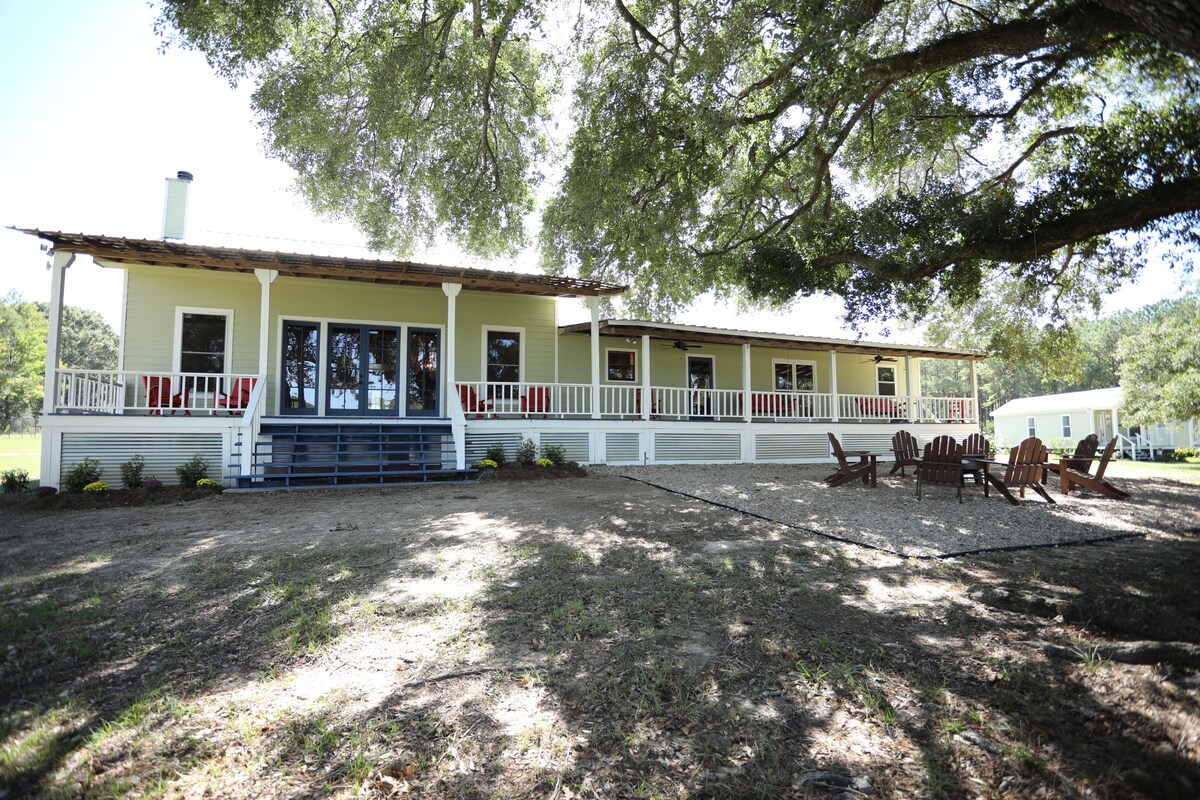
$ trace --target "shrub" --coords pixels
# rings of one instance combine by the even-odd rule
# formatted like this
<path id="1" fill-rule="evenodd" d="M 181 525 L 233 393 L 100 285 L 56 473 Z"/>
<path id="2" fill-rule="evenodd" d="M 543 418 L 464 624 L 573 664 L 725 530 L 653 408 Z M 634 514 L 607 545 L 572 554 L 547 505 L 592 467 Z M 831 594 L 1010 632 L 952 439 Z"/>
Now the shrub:
<path id="1" fill-rule="evenodd" d="M 180 485 L 188 487 L 195 487 L 198 482 L 207 477 L 208 463 L 201 455 L 195 454 L 190 460 L 179 466 L 175 470 L 180 479 Z"/>
<path id="2" fill-rule="evenodd" d="M 486 469 L 494 470 L 500 466 L 494 459 L 486 458 L 478 463 L 478 468 L 482 470 L 488 470 Z"/>
<path id="3" fill-rule="evenodd" d="M 561 466 L 566 462 L 565 449 L 562 445 L 552 444 L 543 444 L 540 450 L 542 458 L 550 461 L 555 466 Z"/>
<path id="4" fill-rule="evenodd" d="M 83 487 L 83 492 L 94 493 L 102 493 L 110 491 L 111 487 L 105 481 L 96 481 L 91 483 L 90 483 Z"/>
<path id="5" fill-rule="evenodd" d="M 25 469 L 16 468 L 11 470 L 4 471 L 0 476 L 0 485 L 5 493 L 27 492 L 30 488 L 30 483 L 28 473 Z"/>
<path id="6" fill-rule="evenodd" d="M 35 491 L 35 495 L 44 497 L 56 495 L 58 491 L 56 487 L 48 486 L 39 486 Z"/>
<path id="7" fill-rule="evenodd" d="M 524 438 L 515 453 L 514 459 L 520 466 L 532 466 L 538 457 L 537 448 L 532 439 Z"/>
<path id="8" fill-rule="evenodd" d="M 102 473 L 99 460 L 88 457 L 85 458 L 70 468 L 63 477 L 62 483 L 64 491 L 73 492 L 82 492 L 88 485 L 99 481 Z"/>
<path id="9" fill-rule="evenodd" d="M 163 485 L 162 482 L 155 478 L 151 477 L 142 481 L 141 488 L 151 491 L 161 489 Z"/>
<path id="10" fill-rule="evenodd" d="M 489 460 L 494 462 L 499 466 L 504 466 L 507 462 L 507 457 L 503 445 L 499 444 L 493 444 L 487 448 L 485 460 Z"/>
<path id="11" fill-rule="evenodd" d="M 145 458 L 139 454 L 135 454 L 131 459 L 123 463 L 120 467 L 123 486 L 127 489 L 134 489 L 141 488 L 143 484 L 143 480 L 142 476 L 145 464 Z"/>
<path id="12" fill-rule="evenodd" d="M 1176 456 L 1181 460 L 1185 460 L 1189 458 L 1193 458 L 1200 457 L 1200 449 L 1196 448 L 1185 447 L 1176 449 L 1175 452 Z"/>
<path id="13" fill-rule="evenodd" d="M 202 478 L 196 481 L 195 487 L 205 489 L 216 489 L 218 490 L 222 488 L 221 484 L 216 481 L 209 478 Z"/>
<path id="14" fill-rule="evenodd" d="M 537 467 L 546 468 L 550 468 L 555 466 L 554 462 L 548 458 L 539 458 L 535 463 Z"/>

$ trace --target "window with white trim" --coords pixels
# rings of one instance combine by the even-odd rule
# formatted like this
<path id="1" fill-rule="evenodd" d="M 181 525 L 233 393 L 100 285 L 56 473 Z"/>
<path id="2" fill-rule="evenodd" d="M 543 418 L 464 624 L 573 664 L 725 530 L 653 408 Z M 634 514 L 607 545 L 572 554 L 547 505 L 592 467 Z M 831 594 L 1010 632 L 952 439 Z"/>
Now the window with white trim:
<path id="1" fill-rule="evenodd" d="M 1062 437 L 1066 438 L 1070 438 L 1072 434 L 1071 431 L 1071 416 L 1068 414 L 1063 414 L 1061 417 Z"/>
<path id="2" fill-rule="evenodd" d="M 896 396 L 896 369 L 894 366 L 876 365 L 877 377 L 877 394 L 880 396 Z"/>
<path id="3" fill-rule="evenodd" d="M 228 334 L 229 315 L 222 313 L 205 313 L 181 312 L 180 324 L 179 371 L 189 373 L 220 374 L 227 372 Z"/>
<path id="4" fill-rule="evenodd" d="M 636 351 L 620 349 L 606 349 L 606 373 L 608 382 L 616 382 L 633 383 L 637 381 L 636 368 Z"/>
<path id="5" fill-rule="evenodd" d="M 1032 416 L 1027 417 L 1027 434 L 1030 438 L 1036 436 L 1036 418 Z"/>
<path id="6" fill-rule="evenodd" d="M 773 360 L 774 384 L 774 391 L 815 392 L 815 362 L 805 361 L 787 361 Z"/>
<path id="7" fill-rule="evenodd" d="M 485 331 L 485 380 L 489 382 L 499 382 L 516 383 L 521 380 L 521 332 L 512 330 L 494 330 L 490 329 Z"/>

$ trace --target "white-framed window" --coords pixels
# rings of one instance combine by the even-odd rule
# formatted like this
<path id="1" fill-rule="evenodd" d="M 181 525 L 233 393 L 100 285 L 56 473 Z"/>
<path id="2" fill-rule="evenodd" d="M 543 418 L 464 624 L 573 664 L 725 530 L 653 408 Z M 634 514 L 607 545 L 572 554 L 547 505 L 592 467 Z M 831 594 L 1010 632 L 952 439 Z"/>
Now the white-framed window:
<path id="1" fill-rule="evenodd" d="M 773 360 L 773 387 L 775 391 L 808 392 L 815 392 L 815 362 L 807 361 Z"/>
<path id="2" fill-rule="evenodd" d="M 1066 438 L 1070 438 L 1072 434 L 1071 431 L 1071 416 L 1068 414 L 1063 414 L 1061 417 L 1062 437 Z"/>
<path id="3" fill-rule="evenodd" d="M 231 372 L 231 361 L 234 314 L 233 309 L 221 309 L 186 307 L 176 307 L 173 364 L 173 371 L 186 373 L 219 374 Z"/>
<path id="4" fill-rule="evenodd" d="M 520 383 L 523 374 L 524 352 L 524 329 L 518 328 L 484 327 L 483 332 L 483 357 L 484 361 L 483 378 L 488 383 Z"/>
<path id="5" fill-rule="evenodd" d="M 896 367 L 888 365 L 876 365 L 877 379 L 877 395 L 882 396 L 895 396 L 897 382 Z"/>
<path id="6" fill-rule="evenodd" d="M 1027 434 L 1030 438 L 1036 436 L 1036 418 L 1032 416 L 1027 417 Z"/>
<path id="7" fill-rule="evenodd" d="M 608 382 L 636 383 L 637 379 L 636 360 L 636 350 L 608 348 L 606 352 L 606 373 Z"/>

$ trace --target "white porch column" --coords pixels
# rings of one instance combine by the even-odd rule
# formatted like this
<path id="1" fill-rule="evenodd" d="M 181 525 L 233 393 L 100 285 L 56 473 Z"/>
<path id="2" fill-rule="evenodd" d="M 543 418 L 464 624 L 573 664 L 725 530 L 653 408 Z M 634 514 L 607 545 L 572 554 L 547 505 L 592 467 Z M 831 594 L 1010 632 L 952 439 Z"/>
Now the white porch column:
<path id="1" fill-rule="evenodd" d="M 742 345 L 742 381 L 743 403 L 743 418 L 745 422 L 750 422 L 752 418 L 751 389 L 751 379 L 750 346 L 747 342 Z"/>
<path id="2" fill-rule="evenodd" d="M 914 401 L 912 387 L 912 357 L 908 355 L 904 356 L 905 376 L 905 386 L 906 404 L 908 408 L 907 418 L 910 423 L 915 421 L 915 416 L 919 410 L 917 407 L 918 403 Z"/>
<path id="3" fill-rule="evenodd" d="M 646 421 L 650 420 L 653 403 L 650 373 L 650 357 L 651 351 L 649 335 L 642 335 L 641 340 L 641 361 L 642 365 L 641 376 L 641 392 L 642 398 L 640 412 L 641 419 Z"/>
<path id="4" fill-rule="evenodd" d="M 838 422 L 840 418 L 837 378 L 836 350 L 829 350 L 831 409 L 831 418 L 833 422 Z"/>
<path id="5" fill-rule="evenodd" d="M 599 331 L 599 297 L 588 297 L 587 301 L 591 314 L 590 340 L 591 360 L 591 419 L 597 419 L 601 418 L 600 399 L 600 354 Z"/>
<path id="6" fill-rule="evenodd" d="M 980 417 L 980 409 L 976 360 L 970 360 L 971 396 L 973 412 L 976 424 L 980 424 L 982 421 Z"/>
<path id="7" fill-rule="evenodd" d="M 270 286 L 278 276 L 278 271 L 265 269 L 255 269 L 254 273 L 261 286 L 260 311 L 260 333 L 258 367 L 258 372 L 265 381 L 269 371 L 268 366 L 270 327 Z"/>
<path id="8" fill-rule="evenodd" d="M 462 284 L 442 282 L 441 287 L 447 298 L 447 318 L 443 360 L 443 398 L 447 398 L 456 391 L 456 299 L 462 289 Z M 444 399 L 443 404 L 448 401 Z"/>
<path id="9" fill-rule="evenodd" d="M 51 268 L 52 278 L 49 312 L 44 389 L 43 414 L 53 413 L 57 400 L 57 369 L 59 364 L 62 311 L 66 269 L 73 263 L 75 256 L 74 252 L 54 250 Z"/>

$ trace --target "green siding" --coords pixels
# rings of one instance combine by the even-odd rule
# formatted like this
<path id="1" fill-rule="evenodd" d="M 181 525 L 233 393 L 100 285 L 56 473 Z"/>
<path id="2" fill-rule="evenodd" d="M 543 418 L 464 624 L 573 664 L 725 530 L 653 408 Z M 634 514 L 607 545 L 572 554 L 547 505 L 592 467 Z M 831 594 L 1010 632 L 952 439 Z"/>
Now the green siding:
<path id="1" fill-rule="evenodd" d="M 556 305 L 554 298 L 462 291 L 457 300 L 457 329 L 456 380 L 471 381 L 482 381 L 484 327 L 509 330 L 524 329 L 524 359 L 522 380 L 533 382 L 554 382 L 555 347 L 557 338 Z"/>
<path id="2" fill-rule="evenodd" d="M 1003 415 L 995 418 L 996 447 L 1013 447 L 1028 436 L 1027 417 L 1032 416 L 1035 420 L 1035 435 L 1049 446 L 1058 447 L 1076 444 L 1079 440 L 1094 432 L 1091 412 L 1087 410 L 1068 411 L 1022 415 Z M 1061 422 L 1062 417 L 1070 415 L 1071 421 L 1071 431 L 1069 436 L 1064 437 Z"/>
<path id="3" fill-rule="evenodd" d="M 253 275 L 234 274 L 166 268 L 128 267 L 124 367 L 132 371 L 170 371 L 173 367 L 176 307 L 231 309 L 234 313 L 233 337 L 230 346 L 232 363 L 227 366 L 228 371 L 254 374 L 258 371 L 259 316 L 260 294 L 259 283 Z"/>

